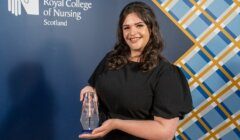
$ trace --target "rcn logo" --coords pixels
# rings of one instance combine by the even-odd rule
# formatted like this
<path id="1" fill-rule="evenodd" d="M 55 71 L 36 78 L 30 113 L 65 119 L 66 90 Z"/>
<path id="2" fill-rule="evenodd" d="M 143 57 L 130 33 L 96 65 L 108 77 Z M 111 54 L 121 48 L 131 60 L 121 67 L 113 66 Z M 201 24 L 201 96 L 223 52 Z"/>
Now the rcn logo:
<path id="1" fill-rule="evenodd" d="M 21 15 L 22 11 L 22 5 L 25 10 L 27 14 L 32 15 L 39 15 L 39 0 L 8 0 L 8 11 L 9 11 L 13 14 L 15 14 L 15 16 Z"/>

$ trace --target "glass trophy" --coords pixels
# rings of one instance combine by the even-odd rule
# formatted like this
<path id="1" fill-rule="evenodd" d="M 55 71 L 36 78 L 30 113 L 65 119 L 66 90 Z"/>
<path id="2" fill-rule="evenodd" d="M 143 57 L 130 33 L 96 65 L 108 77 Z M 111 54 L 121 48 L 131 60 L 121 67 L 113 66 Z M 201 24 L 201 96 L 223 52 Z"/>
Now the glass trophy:
<path id="1" fill-rule="evenodd" d="M 83 104 L 82 105 L 82 111 L 80 121 L 83 129 L 82 133 L 91 133 L 93 130 L 94 129 L 98 127 L 99 123 L 99 117 L 98 106 L 98 102 L 96 93 L 92 92 L 88 92 L 84 94 Z"/>

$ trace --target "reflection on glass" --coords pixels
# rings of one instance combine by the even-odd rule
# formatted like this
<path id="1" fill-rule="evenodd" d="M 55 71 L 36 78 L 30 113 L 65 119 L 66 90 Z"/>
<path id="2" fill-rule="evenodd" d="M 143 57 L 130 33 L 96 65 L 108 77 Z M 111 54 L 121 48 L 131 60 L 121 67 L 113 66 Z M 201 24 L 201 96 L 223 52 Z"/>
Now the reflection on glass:
<path id="1" fill-rule="evenodd" d="M 91 133 L 93 129 L 95 129 L 99 124 L 99 118 L 98 107 L 98 103 L 96 93 L 92 92 L 88 92 L 84 94 L 84 98 L 82 106 L 82 112 L 80 120 L 83 129 L 83 133 Z"/>

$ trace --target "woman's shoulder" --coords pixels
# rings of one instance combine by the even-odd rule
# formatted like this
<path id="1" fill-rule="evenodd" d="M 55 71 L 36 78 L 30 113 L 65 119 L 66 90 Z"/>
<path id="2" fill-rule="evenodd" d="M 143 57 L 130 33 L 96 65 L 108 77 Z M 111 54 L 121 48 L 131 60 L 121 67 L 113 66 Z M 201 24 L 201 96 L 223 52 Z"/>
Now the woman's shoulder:
<path id="1" fill-rule="evenodd" d="M 169 72 L 177 72 L 175 71 L 179 68 L 173 64 L 166 59 L 160 59 L 158 64 L 155 69 L 155 71 L 157 71 L 159 73 L 168 71 Z"/>
<path id="2" fill-rule="evenodd" d="M 174 77 L 177 79 L 175 80 L 180 80 L 180 81 L 185 83 L 186 85 L 187 81 L 187 80 L 184 74 L 181 69 L 177 66 L 166 60 L 160 60 L 158 66 L 157 66 L 155 71 L 156 71 L 155 73 L 157 74 L 156 77 L 164 77 L 162 76 L 167 77 Z"/>

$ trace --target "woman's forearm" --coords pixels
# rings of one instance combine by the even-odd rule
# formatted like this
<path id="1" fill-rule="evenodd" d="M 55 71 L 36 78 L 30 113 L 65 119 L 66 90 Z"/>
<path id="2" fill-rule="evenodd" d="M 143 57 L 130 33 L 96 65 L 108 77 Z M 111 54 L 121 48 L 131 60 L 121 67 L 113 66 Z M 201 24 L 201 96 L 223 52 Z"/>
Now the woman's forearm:
<path id="1" fill-rule="evenodd" d="M 120 130 L 132 135 L 142 138 L 150 140 L 171 140 L 173 137 L 176 130 L 174 126 L 172 129 L 168 126 L 163 126 L 165 125 L 160 123 L 160 122 L 152 120 L 142 120 L 144 121 L 136 120 L 124 120 L 116 119 L 115 122 L 116 129 Z"/>

